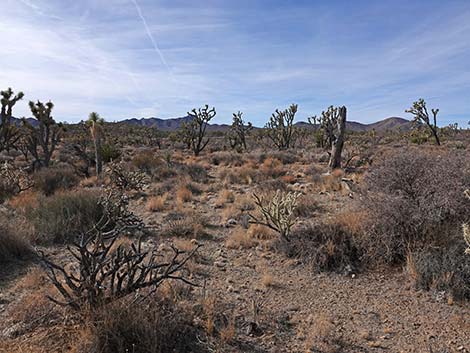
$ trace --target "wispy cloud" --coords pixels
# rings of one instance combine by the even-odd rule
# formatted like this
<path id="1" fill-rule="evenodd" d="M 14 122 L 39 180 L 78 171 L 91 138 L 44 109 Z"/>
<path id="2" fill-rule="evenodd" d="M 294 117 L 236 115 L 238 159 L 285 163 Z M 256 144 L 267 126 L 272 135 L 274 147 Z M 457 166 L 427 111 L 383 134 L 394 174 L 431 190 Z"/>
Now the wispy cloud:
<path id="1" fill-rule="evenodd" d="M 145 29 L 147 35 L 152 44 L 155 51 L 159 56 L 161 60 L 161 61 L 169 72 L 171 73 L 171 69 L 167 62 L 152 33 L 142 12 L 141 8 L 138 3 L 137 0 L 129 0 L 133 3 Z"/>

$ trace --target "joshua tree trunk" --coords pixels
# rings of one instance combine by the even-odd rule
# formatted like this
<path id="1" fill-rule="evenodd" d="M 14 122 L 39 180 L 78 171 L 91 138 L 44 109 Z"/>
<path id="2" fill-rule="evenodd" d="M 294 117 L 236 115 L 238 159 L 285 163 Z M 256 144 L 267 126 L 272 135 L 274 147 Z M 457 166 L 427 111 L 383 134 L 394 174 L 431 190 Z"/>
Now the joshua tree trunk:
<path id="1" fill-rule="evenodd" d="M 96 172 L 97 177 L 101 176 L 102 170 L 101 147 L 101 138 L 99 129 L 100 128 L 95 125 L 92 129 L 93 129 L 92 132 L 95 151 Z"/>
<path id="2" fill-rule="evenodd" d="M 344 143 L 344 136 L 346 124 L 346 113 L 347 111 L 345 106 L 339 107 L 339 117 L 338 119 L 333 143 L 332 144 L 332 149 L 329 164 L 330 170 L 341 168 L 341 156 Z"/>

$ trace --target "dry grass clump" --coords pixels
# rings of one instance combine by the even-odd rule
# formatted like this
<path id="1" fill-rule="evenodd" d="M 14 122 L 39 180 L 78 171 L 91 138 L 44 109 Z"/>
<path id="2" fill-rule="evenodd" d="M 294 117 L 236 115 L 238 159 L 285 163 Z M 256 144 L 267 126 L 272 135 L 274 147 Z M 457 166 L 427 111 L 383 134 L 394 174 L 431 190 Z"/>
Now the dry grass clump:
<path id="1" fill-rule="evenodd" d="M 245 229 L 239 227 L 234 229 L 228 237 L 225 243 L 227 248 L 232 249 L 247 249 L 252 248 L 258 245 L 258 240 L 254 238 L 252 233 L 251 233 Z"/>
<path id="2" fill-rule="evenodd" d="M 261 278 L 261 283 L 264 287 L 268 287 L 267 288 L 275 286 L 275 281 L 274 276 L 270 273 L 268 272 L 264 272 Z"/>
<path id="3" fill-rule="evenodd" d="M 215 204 L 216 207 L 219 208 L 225 207 L 226 204 L 229 204 L 234 203 L 235 199 L 235 197 L 234 193 L 230 190 L 224 189 L 219 195 L 219 196 L 216 201 Z"/>
<path id="4" fill-rule="evenodd" d="M 243 165 L 246 161 L 243 155 L 239 153 L 224 151 L 220 151 L 211 154 L 210 158 L 213 165 L 235 166 L 239 167 Z"/>
<path id="5" fill-rule="evenodd" d="M 344 352 L 344 343 L 339 336 L 332 319 L 324 313 L 319 313 L 312 320 L 312 324 L 311 329 L 307 332 L 306 345 L 306 351 L 310 353 L 318 352 L 331 353 L 337 353 Z"/>
<path id="6" fill-rule="evenodd" d="M 193 324 L 193 316 L 190 310 L 180 307 L 170 300 L 152 298 L 143 303 L 133 303 L 125 301 L 116 302 L 93 315 L 88 324 L 88 339 L 81 343 L 81 351 L 106 353 L 127 352 L 156 353 L 179 352 L 207 352 L 199 338 L 205 333 Z"/>
<path id="7" fill-rule="evenodd" d="M 262 175 L 267 178 L 278 178 L 286 174 L 286 171 L 281 161 L 277 159 L 270 157 L 269 157 L 260 165 L 259 170 Z"/>
<path id="8" fill-rule="evenodd" d="M 73 240 L 84 232 L 92 228 L 101 216 L 103 211 L 99 201 L 99 194 L 95 191 L 82 190 L 82 191 L 63 192 L 55 194 L 49 197 L 42 196 L 38 199 L 41 207 L 27 209 L 24 214 L 34 227 L 36 235 L 34 240 L 38 243 L 66 243 Z"/>
<path id="9" fill-rule="evenodd" d="M 13 260 L 26 259 L 33 253 L 29 240 L 26 235 L 25 229 L 26 225 L 21 225 L 20 222 L 12 220 L 11 216 L 2 215 L 0 217 L 0 263 L 8 262 Z"/>
<path id="10" fill-rule="evenodd" d="M 205 216 L 196 212 L 192 211 L 190 212 L 175 212 L 168 214 L 165 220 L 165 224 L 163 228 L 162 232 L 165 236 L 174 237 L 182 237 L 194 239 L 198 239 L 207 237 L 206 226 L 209 224 Z"/>
<path id="11" fill-rule="evenodd" d="M 257 177 L 258 172 L 255 167 L 251 164 L 247 164 L 240 167 L 222 169 L 220 172 L 219 177 L 222 180 L 227 184 L 234 184 L 251 185 Z"/>
<path id="12" fill-rule="evenodd" d="M 16 210 L 24 212 L 27 208 L 35 208 L 39 206 L 39 197 L 38 193 L 32 190 L 28 190 L 28 191 L 23 192 L 8 200 L 8 205 L 15 209 Z"/>
<path id="13" fill-rule="evenodd" d="M 146 206 L 145 206 L 147 211 L 154 212 L 160 212 L 166 209 L 166 204 L 168 196 L 168 194 L 167 193 L 163 194 L 164 195 L 150 197 L 147 201 Z"/>
<path id="14" fill-rule="evenodd" d="M 185 185 L 182 185 L 177 189 L 176 194 L 176 198 L 179 203 L 184 203 L 189 202 L 192 200 L 193 196 L 193 194 L 191 190 Z"/>

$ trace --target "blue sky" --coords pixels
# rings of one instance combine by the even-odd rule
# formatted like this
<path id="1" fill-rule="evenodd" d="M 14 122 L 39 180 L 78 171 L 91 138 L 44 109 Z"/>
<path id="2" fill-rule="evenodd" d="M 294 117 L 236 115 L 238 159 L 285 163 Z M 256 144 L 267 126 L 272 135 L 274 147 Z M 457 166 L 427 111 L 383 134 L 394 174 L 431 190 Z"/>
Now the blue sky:
<path id="1" fill-rule="evenodd" d="M 247 119 L 259 126 L 264 124 L 276 108 L 284 108 L 294 102 L 299 104 L 298 121 L 317 114 L 330 105 L 347 105 L 350 120 L 372 122 L 391 116 L 406 116 L 404 110 L 419 97 L 426 98 L 430 107 L 440 107 L 441 126 L 455 121 L 464 126 L 469 119 L 470 92 L 470 1 L 434 0 L 381 1 L 349 0 L 340 1 L 196 0 L 0 0 L 0 33 L 2 40 L 2 54 L 0 58 L 0 87 L 25 91 L 26 100 L 18 104 L 15 115 L 28 115 L 27 99 L 52 100 L 55 104 L 55 119 L 76 122 L 95 110 L 109 121 L 132 117 L 183 117 L 187 111 L 207 103 L 216 107 L 218 112 L 214 122 L 229 123 L 233 112 L 241 110 Z"/>

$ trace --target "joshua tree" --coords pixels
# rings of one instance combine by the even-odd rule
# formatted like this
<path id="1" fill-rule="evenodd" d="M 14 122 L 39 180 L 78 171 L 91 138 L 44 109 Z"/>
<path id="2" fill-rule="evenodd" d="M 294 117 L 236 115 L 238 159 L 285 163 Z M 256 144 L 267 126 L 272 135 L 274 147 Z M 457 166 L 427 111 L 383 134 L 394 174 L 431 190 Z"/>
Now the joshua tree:
<path id="1" fill-rule="evenodd" d="M 12 123 L 12 110 L 14 105 L 20 100 L 24 97 L 23 92 L 18 92 L 15 96 L 11 88 L 7 88 L 9 89 L 0 92 L 1 97 L 0 101 L 1 105 L 0 122 L 0 151 L 4 150 L 8 151 L 13 147 L 20 137 L 20 133 L 16 125 Z"/>
<path id="2" fill-rule="evenodd" d="M 216 114 L 215 108 L 209 109 L 209 105 L 205 105 L 205 107 L 197 109 L 199 110 L 194 109 L 190 112 L 188 112 L 188 116 L 192 119 L 189 123 L 183 124 L 180 131 L 183 142 L 184 142 L 191 147 L 195 155 L 198 156 L 202 150 L 206 147 L 209 141 L 209 138 L 205 139 L 206 132 L 207 126 L 209 122 Z"/>
<path id="3" fill-rule="evenodd" d="M 419 123 L 424 123 L 429 129 L 436 142 L 437 145 L 440 145 L 440 140 L 438 134 L 437 119 L 437 115 L 440 109 L 431 109 L 432 115 L 432 122 L 427 109 L 425 100 L 421 98 L 417 101 L 413 103 L 412 107 L 404 111 L 410 113 L 414 116 L 413 121 Z"/>
<path id="4" fill-rule="evenodd" d="M 246 138 L 248 134 L 253 128 L 251 122 L 245 123 L 242 118 L 243 113 L 239 111 L 238 113 L 233 113 L 233 120 L 228 136 L 227 135 L 231 148 L 235 149 L 238 151 L 247 150 Z"/>
<path id="5" fill-rule="evenodd" d="M 98 113 L 92 111 L 89 115 L 87 122 L 90 129 L 90 133 L 92 137 L 95 151 L 96 173 L 98 177 L 101 175 L 102 171 L 101 144 L 102 132 L 102 127 L 104 123 L 104 119 L 100 117 Z"/>
<path id="6" fill-rule="evenodd" d="M 330 156 L 329 167 L 331 170 L 341 168 L 341 157 L 344 144 L 344 137 L 346 125 L 346 118 L 347 110 L 345 106 L 337 108 L 337 114 L 335 114 L 333 119 L 334 125 L 333 134 L 331 155 Z"/>
<path id="7" fill-rule="evenodd" d="M 292 104 L 289 108 L 283 111 L 276 110 L 272 115 L 269 122 L 265 126 L 268 136 L 279 150 L 284 150 L 289 148 L 293 146 L 294 140 L 294 134 L 295 132 L 293 123 L 295 115 L 297 111 L 298 107 L 296 104 Z"/>
<path id="8" fill-rule="evenodd" d="M 470 225 L 468 224 L 463 224 L 463 233 L 464 239 L 466 243 L 467 247 L 465 251 L 466 254 L 470 254 Z M 469 200 L 470 198 L 470 190 L 466 190 L 465 193 L 466 196 Z"/>
<path id="9" fill-rule="evenodd" d="M 318 129 L 318 144 L 322 147 L 328 149 L 332 149 L 332 144 L 334 137 L 334 130 L 338 113 L 338 109 L 333 106 L 329 106 L 327 110 L 322 112 L 320 117 L 314 116 L 308 118 L 308 122 L 316 128 Z"/>
<path id="10" fill-rule="evenodd" d="M 27 128 L 28 132 L 26 139 L 27 147 L 34 159 L 33 166 L 36 167 L 48 167 L 49 165 L 54 151 L 61 139 L 64 129 L 63 125 L 60 123 L 56 123 L 51 114 L 52 110 L 54 106 L 52 102 L 44 104 L 38 100 L 36 104 L 30 100 L 29 104 L 31 111 L 37 122 L 37 127 L 32 125 L 25 119 L 23 119 L 23 125 Z"/>

